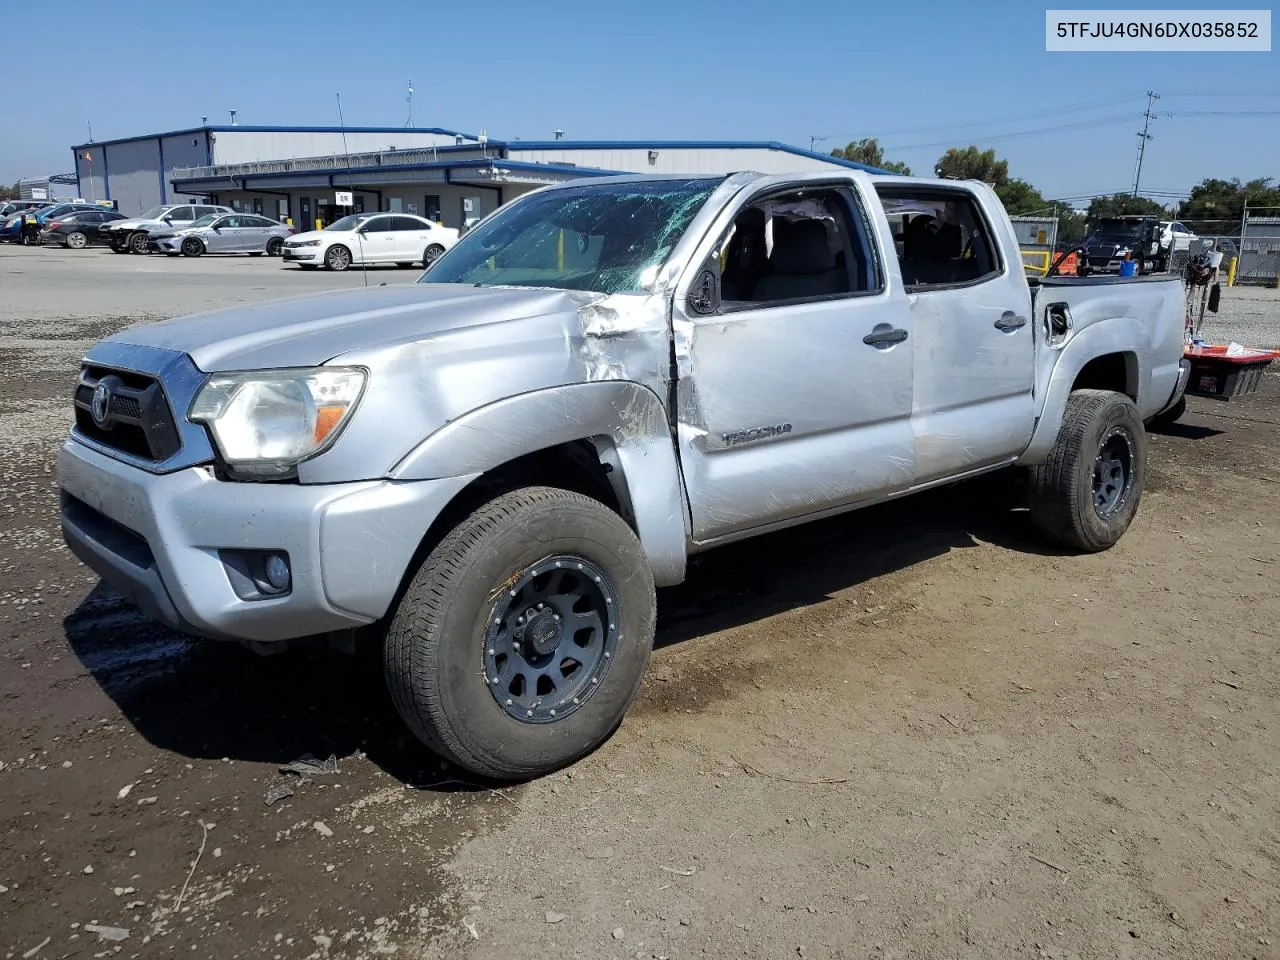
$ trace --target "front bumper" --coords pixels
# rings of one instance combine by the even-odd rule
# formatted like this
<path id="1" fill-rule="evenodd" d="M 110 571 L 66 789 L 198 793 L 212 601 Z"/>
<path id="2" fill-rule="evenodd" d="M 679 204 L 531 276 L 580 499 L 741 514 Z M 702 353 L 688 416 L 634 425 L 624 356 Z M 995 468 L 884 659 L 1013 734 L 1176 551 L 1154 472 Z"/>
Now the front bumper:
<path id="1" fill-rule="evenodd" d="M 319 262 L 321 258 L 321 250 L 320 246 L 308 247 L 291 247 L 286 244 L 282 250 L 282 259 L 287 262 Z"/>
<path id="2" fill-rule="evenodd" d="M 156 619 L 176 629 L 200 636 L 272 642 L 363 626 L 384 616 L 428 527 L 470 477 L 411 482 L 376 480 L 324 485 L 232 483 L 217 480 L 209 467 L 194 467 L 159 475 L 125 464 L 69 438 L 60 450 L 58 468 L 63 536 L 72 552 L 113 588 Z M 286 554 L 293 577 L 288 594 L 245 600 L 235 589 L 228 551 L 269 550 Z"/>
<path id="3" fill-rule="evenodd" d="M 182 237 L 173 236 L 171 237 L 151 238 L 147 245 L 149 250 L 157 252 L 172 253 L 181 251 Z"/>

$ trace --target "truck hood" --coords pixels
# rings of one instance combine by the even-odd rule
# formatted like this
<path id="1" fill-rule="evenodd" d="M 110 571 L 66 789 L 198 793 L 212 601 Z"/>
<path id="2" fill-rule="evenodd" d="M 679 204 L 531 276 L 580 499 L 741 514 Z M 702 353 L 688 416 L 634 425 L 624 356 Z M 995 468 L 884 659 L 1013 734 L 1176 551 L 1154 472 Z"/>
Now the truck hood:
<path id="1" fill-rule="evenodd" d="M 603 297 L 598 294 L 531 288 L 482 288 L 469 285 L 412 283 L 347 290 L 240 306 L 168 320 L 123 331 L 103 341 L 152 347 L 187 353 L 202 371 L 214 372 L 318 365 L 356 350 L 427 338 L 451 330 L 563 312 L 572 314 Z"/>

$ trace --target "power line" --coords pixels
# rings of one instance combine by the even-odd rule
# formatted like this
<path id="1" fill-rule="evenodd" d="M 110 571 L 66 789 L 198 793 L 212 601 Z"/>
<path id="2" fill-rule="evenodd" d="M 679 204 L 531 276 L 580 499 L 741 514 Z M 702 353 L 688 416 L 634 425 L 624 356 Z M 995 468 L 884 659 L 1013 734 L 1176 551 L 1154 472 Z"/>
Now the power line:
<path id="1" fill-rule="evenodd" d="M 1133 117 L 1129 114 L 1120 114 L 1097 119 L 1030 129 L 994 135 L 954 137 L 944 140 L 913 144 L 888 146 L 884 149 L 896 151 L 942 146 L 954 146 L 958 140 L 966 140 L 984 142 L 990 142 L 1042 134 L 1111 126 L 1130 122 Z"/>

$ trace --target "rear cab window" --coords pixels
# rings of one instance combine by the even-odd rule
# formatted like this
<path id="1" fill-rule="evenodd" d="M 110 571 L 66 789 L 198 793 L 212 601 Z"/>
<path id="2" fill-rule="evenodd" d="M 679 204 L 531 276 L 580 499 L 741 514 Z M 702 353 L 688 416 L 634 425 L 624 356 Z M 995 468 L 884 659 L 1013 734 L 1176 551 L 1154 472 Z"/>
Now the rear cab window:
<path id="1" fill-rule="evenodd" d="M 916 187 L 895 184 L 877 187 L 877 193 L 891 228 L 904 285 L 909 291 L 918 292 L 977 284 L 1003 275 L 1005 268 L 993 230 L 976 197 L 968 189 L 943 187 Z"/>

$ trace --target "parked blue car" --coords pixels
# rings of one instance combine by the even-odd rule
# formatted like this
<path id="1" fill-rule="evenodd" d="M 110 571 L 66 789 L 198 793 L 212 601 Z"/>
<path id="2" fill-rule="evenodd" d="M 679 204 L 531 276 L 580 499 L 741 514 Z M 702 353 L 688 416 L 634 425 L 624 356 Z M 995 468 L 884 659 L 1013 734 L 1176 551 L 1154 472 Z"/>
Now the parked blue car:
<path id="1" fill-rule="evenodd" d="M 66 213 L 83 210 L 87 211 L 103 209 L 102 205 L 85 202 L 70 202 L 56 204 L 33 210 L 18 211 L 5 218 L 0 224 L 0 241 L 17 242 L 21 239 L 24 217 L 34 216 L 37 223 L 42 225 L 46 220 Z"/>

